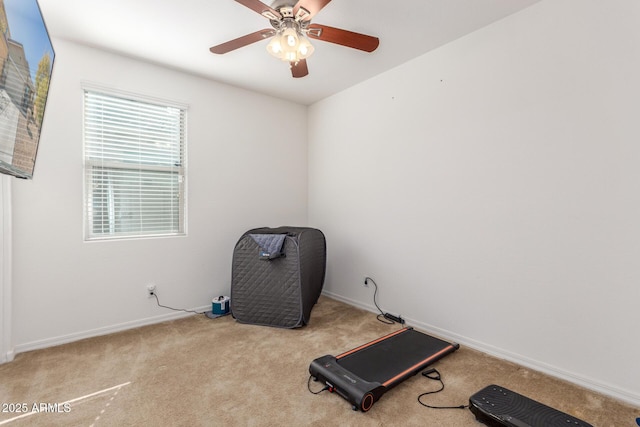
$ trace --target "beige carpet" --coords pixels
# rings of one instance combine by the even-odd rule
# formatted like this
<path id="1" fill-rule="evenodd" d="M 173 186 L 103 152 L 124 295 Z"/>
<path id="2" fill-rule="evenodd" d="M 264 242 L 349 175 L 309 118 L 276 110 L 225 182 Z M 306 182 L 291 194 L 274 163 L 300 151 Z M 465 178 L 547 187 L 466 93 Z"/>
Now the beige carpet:
<path id="1" fill-rule="evenodd" d="M 420 406 L 416 400 L 419 393 L 439 388 L 438 383 L 417 374 L 383 396 L 368 413 L 354 412 L 347 401 L 327 391 L 315 396 L 307 390 L 308 368 L 312 360 L 326 354 L 336 355 L 397 329 L 378 322 L 373 314 L 322 296 L 313 311 L 310 326 L 293 330 L 239 324 L 229 316 L 213 320 L 200 315 L 42 350 L 19 354 L 13 362 L 0 366 L 0 403 L 13 413 L 0 412 L 0 425 L 17 426 L 267 426 L 332 425 L 351 426 L 481 426 L 469 410 L 435 410 Z M 434 365 L 442 374 L 446 387 L 443 392 L 424 399 L 432 405 L 466 404 L 470 395 L 487 385 L 496 383 L 578 417 L 596 426 L 635 426 L 640 409 L 463 347 Z M 55 409 L 54 403 L 58 403 L 57 412 L 33 412 L 34 402 L 37 409 Z M 27 414 L 15 412 L 18 407 L 26 406 Z M 311 382 L 314 390 L 321 388 L 319 384 Z"/>

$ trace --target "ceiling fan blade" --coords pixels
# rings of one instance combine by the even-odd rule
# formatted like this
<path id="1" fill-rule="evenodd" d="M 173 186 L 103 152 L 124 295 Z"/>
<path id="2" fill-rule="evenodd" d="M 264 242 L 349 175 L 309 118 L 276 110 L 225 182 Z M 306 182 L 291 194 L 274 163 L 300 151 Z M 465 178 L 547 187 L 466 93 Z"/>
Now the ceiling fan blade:
<path id="1" fill-rule="evenodd" d="M 255 42 L 263 40 L 270 37 L 274 35 L 276 31 L 273 29 L 264 29 L 255 32 L 226 42 L 212 47 L 210 49 L 211 52 L 217 54 L 224 54 L 242 47 L 246 46 Z"/>
<path id="2" fill-rule="evenodd" d="M 260 14 L 268 19 L 273 20 L 278 20 L 282 18 L 282 15 L 277 11 L 258 0 L 235 0 L 235 1 Z"/>
<path id="3" fill-rule="evenodd" d="M 308 14 L 305 13 L 305 17 L 301 20 L 306 21 L 311 20 L 318 12 L 328 4 L 332 0 L 299 0 L 295 6 L 293 12 L 294 16 L 296 16 L 301 8 L 305 9 Z"/>
<path id="4" fill-rule="evenodd" d="M 308 69 L 306 61 L 306 59 L 301 59 L 297 64 L 293 62 L 290 63 L 291 67 L 292 76 L 295 78 L 300 78 L 305 76 L 308 75 Z"/>
<path id="5" fill-rule="evenodd" d="M 309 27 L 308 37 L 312 38 L 349 47 L 352 48 L 368 52 L 372 52 L 379 46 L 379 39 L 376 37 L 366 35 L 328 26 L 316 24 L 311 24 Z"/>

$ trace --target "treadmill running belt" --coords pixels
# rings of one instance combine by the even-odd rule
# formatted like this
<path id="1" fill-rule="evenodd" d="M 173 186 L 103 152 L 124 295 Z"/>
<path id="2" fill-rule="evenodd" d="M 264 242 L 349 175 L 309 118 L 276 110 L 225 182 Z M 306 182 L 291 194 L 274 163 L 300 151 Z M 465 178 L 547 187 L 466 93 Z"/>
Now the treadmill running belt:
<path id="1" fill-rule="evenodd" d="M 408 328 L 405 332 L 366 347 L 366 351 L 360 351 L 348 354 L 344 357 L 336 356 L 342 367 L 358 376 L 371 382 L 378 382 L 383 384 L 396 377 L 412 367 L 421 365 L 427 359 L 445 349 L 449 348 L 451 344 L 441 340 Z"/>
<path id="2" fill-rule="evenodd" d="M 350 402 L 354 410 L 368 411 L 383 394 L 395 386 L 445 356 L 460 348 L 458 344 L 444 341 L 416 331 L 412 328 L 404 328 L 336 356 L 327 355 L 314 360 L 309 367 L 309 372 L 314 379 L 327 385 L 330 392 L 335 392 Z"/>

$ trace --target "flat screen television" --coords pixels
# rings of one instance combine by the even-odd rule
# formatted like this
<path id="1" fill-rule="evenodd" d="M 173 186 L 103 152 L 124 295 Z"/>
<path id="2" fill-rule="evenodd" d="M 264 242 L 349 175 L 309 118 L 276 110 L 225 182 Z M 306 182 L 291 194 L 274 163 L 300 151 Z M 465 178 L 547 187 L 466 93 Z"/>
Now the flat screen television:
<path id="1" fill-rule="evenodd" d="M 54 50 L 43 18 L 37 0 L 0 0 L 0 29 L 2 33 L 0 37 L 0 173 L 12 175 L 20 178 L 31 179 L 33 175 L 54 59 Z"/>

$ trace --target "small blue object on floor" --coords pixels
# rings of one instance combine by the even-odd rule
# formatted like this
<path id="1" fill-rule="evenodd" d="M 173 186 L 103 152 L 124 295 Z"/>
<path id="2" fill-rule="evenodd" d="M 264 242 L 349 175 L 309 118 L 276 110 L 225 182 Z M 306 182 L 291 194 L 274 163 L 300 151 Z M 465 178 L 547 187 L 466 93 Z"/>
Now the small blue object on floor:
<path id="1" fill-rule="evenodd" d="M 640 417 L 638 417 L 637 419 L 636 417 L 636 422 L 638 425 L 639 427 L 640 425 Z"/>
<path id="2" fill-rule="evenodd" d="M 220 315 L 227 314 L 230 310 L 230 298 L 227 296 L 220 296 L 212 299 L 212 313 Z"/>
<path id="3" fill-rule="evenodd" d="M 225 316 L 231 313 L 228 312 L 222 314 L 218 314 L 212 312 L 212 311 L 208 311 L 204 313 L 208 318 L 213 319 Z"/>

